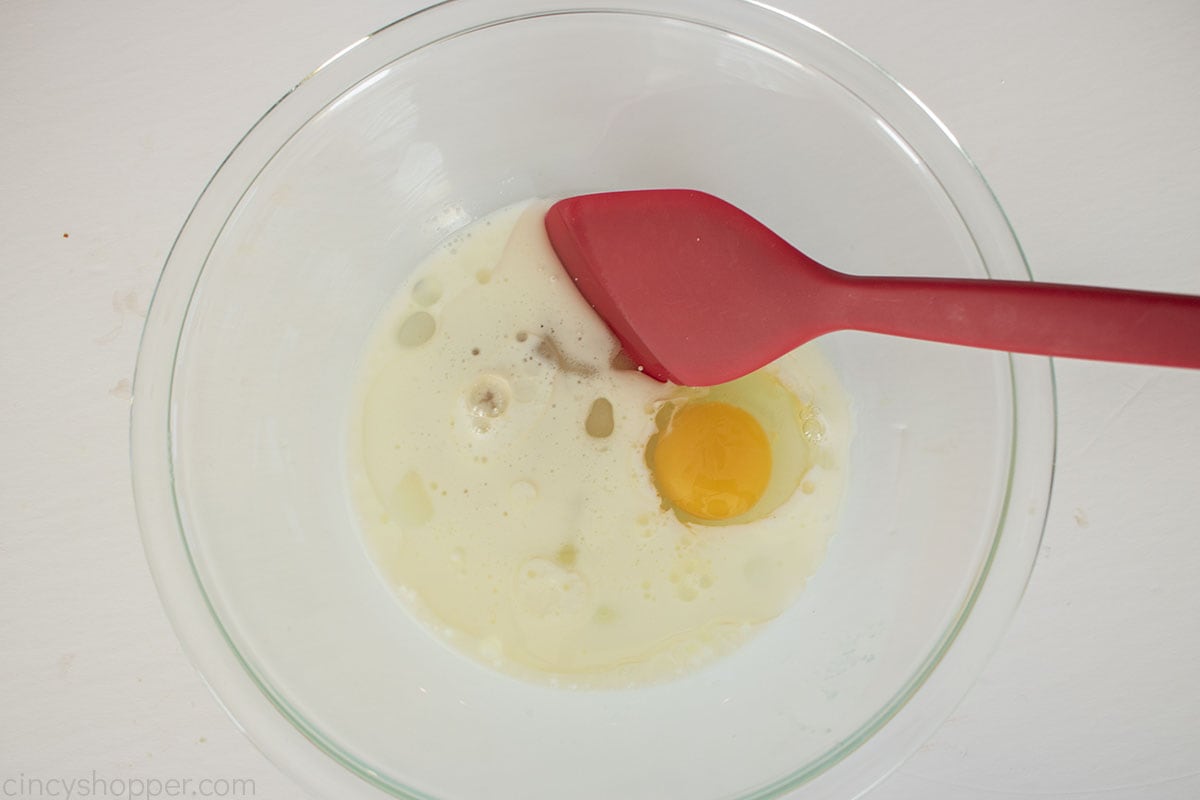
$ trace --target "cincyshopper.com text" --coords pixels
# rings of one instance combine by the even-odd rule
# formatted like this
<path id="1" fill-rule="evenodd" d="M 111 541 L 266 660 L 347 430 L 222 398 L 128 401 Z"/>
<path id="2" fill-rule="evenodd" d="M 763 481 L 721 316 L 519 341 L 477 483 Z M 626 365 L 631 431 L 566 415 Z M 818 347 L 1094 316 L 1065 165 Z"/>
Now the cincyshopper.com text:
<path id="1" fill-rule="evenodd" d="M 0 800 L 75 800 L 82 797 L 91 800 L 157 800 L 161 798 L 202 798 L 234 800 L 253 797 L 255 793 L 255 780 L 246 778 L 146 777 L 103 777 L 92 771 L 91 775 L 70 777 L 18 775 L 14 776 L 0 776 Z"/>

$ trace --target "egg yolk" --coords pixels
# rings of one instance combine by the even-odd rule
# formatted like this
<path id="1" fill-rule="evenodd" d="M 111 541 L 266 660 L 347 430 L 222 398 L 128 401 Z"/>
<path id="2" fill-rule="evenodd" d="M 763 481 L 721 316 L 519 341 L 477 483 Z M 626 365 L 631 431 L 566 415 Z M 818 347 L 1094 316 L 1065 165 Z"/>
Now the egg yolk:
<path id="1" fill-rule="evenodd" d="M 765 491 L 771 474 L 772 458 L 769 441 L 762 427 L 752 415 L 738 407 L 722 402 L 699 402 L 685 405 L 674 413 L 666 430 L 662 432 L 652 454 L 652 467 L 658 488 L 668 502 L 676 508 L 701 519 L 722 520 L 740 515 L 754 506 Z"/>

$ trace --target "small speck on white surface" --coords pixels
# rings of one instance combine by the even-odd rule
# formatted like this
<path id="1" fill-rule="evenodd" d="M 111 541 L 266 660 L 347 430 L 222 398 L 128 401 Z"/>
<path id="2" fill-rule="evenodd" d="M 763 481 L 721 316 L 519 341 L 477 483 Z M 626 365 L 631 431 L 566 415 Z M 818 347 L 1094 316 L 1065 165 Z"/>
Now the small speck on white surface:
<path id="1" fill-rule="evenodd" d="M 251 778 L 257 800 L 296 800 L 303 793 L 239 734 L 187 662 L 161 610 L 142 554 L 130 491 L 127 438 L 131 379 L 141 326 L 159 269 L 192 203 L 232 145 L 283 92 L 346 44 L 419 6 L 408 0 L 343 2 L 57 3 L 15 0 L 0 7 L 0 198 L 0 585 L 0 780 L 14 775 Z M 1042 555 L 1020 611 L 984 674 L 956 712 L 910 761 L 868 794 L 869 800 L 1183 800 L 1200 796 L 1200 586 L 1194 574 L 1200 565 L 1200 372 L 1059 361 L 1060 426 L 1056 487 Z M 1038 279 L 1199 293 L 1200 132 L 1200 7 L 1192 0 L 957 3 L 946 0 L 776 0 L 885 66 L 940 116 L 981 167 L 1010 217 Z"/>

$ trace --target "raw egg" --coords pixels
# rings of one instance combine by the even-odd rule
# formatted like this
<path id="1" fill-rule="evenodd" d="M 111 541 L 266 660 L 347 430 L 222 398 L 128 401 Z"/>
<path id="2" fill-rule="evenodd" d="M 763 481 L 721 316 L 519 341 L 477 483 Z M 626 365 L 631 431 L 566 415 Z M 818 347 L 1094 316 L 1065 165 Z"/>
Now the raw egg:
<path id="1" fill-rule="evenodd" d="M 687 404 L 673 414 L 666 429 L 659 437 L 651 458 L 654 476 L 665 500 L 674 507 L 692 516 L 708 520 L 725 520 L 745 513 L 759 502 L 771 476 L 771 447 L 762 426 L 746 411 L 727 403 L 712 401 Z"/>
<path id="2" fill-rule="evenodd" d="M 682 521 L 698 524 L 741 524 L 765 517 L 783 505 L 797 490 L 818 454 L 824 427 L 816 408 L 799 400 L 794 393 L 769 371 L 760 371 L 726 384 L 705 389 L 682 389 L 662 407 L 656 418 L 657 431 L 646 444 L 646 460 L 665 507 L 673 510 Z"/>

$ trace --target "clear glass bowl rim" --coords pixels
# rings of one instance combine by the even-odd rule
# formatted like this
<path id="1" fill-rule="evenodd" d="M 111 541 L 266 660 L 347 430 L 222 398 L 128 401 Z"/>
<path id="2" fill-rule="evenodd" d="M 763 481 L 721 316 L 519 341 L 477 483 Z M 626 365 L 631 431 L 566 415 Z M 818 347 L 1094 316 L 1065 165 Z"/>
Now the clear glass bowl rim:
<path id="1" fill-rule="evenodd" d="M 402 18 L 349 45 L 312 72 L 268 109 L 224 160 L 195 203 L 167 257 L 152 300 L 139 351 L 131 413 L 131 449 L 133 488 L 145 552 L 165 610 L 191 660 L 226 711 L 268 757 L 307 787 L 326 796 L 364 795 L 434 800 L 344 753 L 258 677 L 224 630 L 195 571 L 175 497 L 170 394 L 175 361 L 194 290 L 200 282 L 208 250 L 235 204 L 227 201 L 285 145 L 296 125 L 282 110 L 308 108 L 314 113 L 366 75 L 358 62 L 370 63 L 369 48 L 386 34 L 418 22 L 442 31 L 393 58 L 481 28 L 529 18 L 576 13 L 628 13 L 671 18 L 724 30 L 697 10 L 685 15 L 665 10 L 684 6 L 670 0 L 628 0 L 603 6 L 578 6 L 563 0 L 520 0 L 506 4 L 504 14 L 486 0 L 445 0 Z M 786 795 L 804 784 L 825 797 L 858 797 L 899 765 L 943 720 L 963 696 L 1000 639 L 1026 587 L 1043 533 L 1052 488 L 1057 400 L 1051 359 L 1010 355 L 1014 411 L 1013 440 L 1005 506 L 986 565 L 958 617 L 916 675 L 876 715 L 823 757 L 740 800 L 765 800 Z M 869 68 L 877 79 L 906 94 L 940 130 L 981 184 L 1019 257 L 1026 278 L 1033 278 L 1001 207 L 977 169 L 945 126 L 913 95 L 873 62 L 804 20 L 757 0 L 722 0 L 735 13 L 774 15 L 780 24 L 799 25 Z M 1010 503 L 1022 489 L 1033 492 L 1038 505 L 1021 536 L 1011 535 Z M 857 762 L 854 777 L 833 766 Z M 464 26 L 455 17 L 475 18 Z M 317 750 L 329 758 L 312 759 Z"/>

